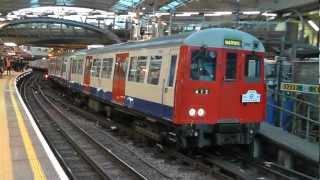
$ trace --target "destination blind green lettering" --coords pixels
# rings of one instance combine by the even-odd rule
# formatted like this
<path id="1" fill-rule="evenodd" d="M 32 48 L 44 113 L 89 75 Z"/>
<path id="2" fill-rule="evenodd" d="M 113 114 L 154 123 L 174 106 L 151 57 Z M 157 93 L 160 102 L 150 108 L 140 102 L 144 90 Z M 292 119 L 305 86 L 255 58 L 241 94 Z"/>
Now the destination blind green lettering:
<path id="1" fill-rule="evenodd" d="M 225 39 L 224 40 L 224 45 L 229 46 L 234 46 L 241 47 L 242 46 L 242 42 L 239 40 Z"/>

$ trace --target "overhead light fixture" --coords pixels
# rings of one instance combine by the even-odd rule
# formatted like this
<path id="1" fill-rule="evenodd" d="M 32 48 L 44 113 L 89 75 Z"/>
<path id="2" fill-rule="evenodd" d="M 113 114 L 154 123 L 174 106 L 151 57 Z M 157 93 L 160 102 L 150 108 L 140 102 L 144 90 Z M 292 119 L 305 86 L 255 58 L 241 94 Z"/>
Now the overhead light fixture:
<path id="1" fill-rule="evenodd" d="M 170 15 L 170 13 L 166 12 L 159 12 L 155 13 L 155 16 L 159 16 L 157 17 L 165 15 Z"/>
<path id="2" fill-rule="evenodd" d="M 10 42 L 5 42 L 4 45 L 10 47 L 16 47 L 18 45 L 16 43 Z"/>
<path id="3" fill-rule="evenodd" d="M 309 20 L 308 21 L 309 25 L 316 31 L 318 32 L 319 30 L 319 26 L 318 25 L 313 22 L 315 21 Z"/>
<path id="4" fill-rule="evenodd" d="M 176 14 L 176 16 L 188 16 L 197 15 L 200 13 L 198 12 L 184 12 L 181 14 Z"/>
<path id="5" fill-rule="evenodd" d="M 285 13 L 281 16 L 284 17 L 288 17 L 292 15 L 292 12 L 287 12 L 289 13 Z"/>
<path id="6" fill-rule="evenodd" d="M 275 13 L 270 13 L 266 12 L 261 14 L 264 16 L 269 17 L 276 17 L 278 15 Z"/>
<path id="7" fill-rule="evenodd" d="M 232 12 L 230 11 L 222 11 L 220 12 L 207 13 L 203 15 L 205 16 L 221 16 L 228 15 L 232 15 Z"/>
<path id="8" fill-rule="evenodd" d="M 260 11 L 244 11 L 243 14 L 246 15 L 256 15 L 260 14 Z"/>

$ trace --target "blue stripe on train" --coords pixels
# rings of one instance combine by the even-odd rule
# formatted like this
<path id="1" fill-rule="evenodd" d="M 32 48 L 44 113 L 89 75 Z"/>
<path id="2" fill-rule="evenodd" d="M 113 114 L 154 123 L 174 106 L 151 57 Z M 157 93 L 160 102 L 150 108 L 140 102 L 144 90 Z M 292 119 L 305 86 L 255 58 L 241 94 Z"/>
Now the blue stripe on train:
<path id="1" fill-rule="evenodd" d="M 173 109 L 172 107 L 153 102 L 129 96 L 126 96 L 124 106 L 156 117 L 165 119 L 171 121 L 173 113 Z M 98 89 L 94 87 L 90 87 L 90 95 L 91 95 L 99 99 L 103 102 L 111 103 L 112 97 L 112 92 L 108 91 L 108 92 L 103 91 L 102 89 Z M 82 92 L 83 86 L 77 83 L 71 83 L 71 87 L 73 90 L 78 92 Z"/>
<path id="2" fill-rule="evenodd" d="M 124 105 L 128 107 L 136 110 L 140 112 L 144 112 L 144 113 L 152 115 L 156 117 L 163 118 L 167 120 L 171 120 L 172 118 L 172 112 L 173 108 L 169 106 L 164 105 L 157 103 L 141 99 L 129 96 L 126 96 Z"/>

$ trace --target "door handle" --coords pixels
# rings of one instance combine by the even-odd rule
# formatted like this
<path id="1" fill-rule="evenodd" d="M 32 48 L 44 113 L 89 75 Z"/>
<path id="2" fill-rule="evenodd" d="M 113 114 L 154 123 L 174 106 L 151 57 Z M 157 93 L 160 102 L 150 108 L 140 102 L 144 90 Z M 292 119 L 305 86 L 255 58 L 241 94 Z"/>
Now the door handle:
<path id="1" fill-rule="evenodd" d="M 165 93 L 169 92 L 168 91 L 168 87 L 165 87 L 164 90 Z"/>

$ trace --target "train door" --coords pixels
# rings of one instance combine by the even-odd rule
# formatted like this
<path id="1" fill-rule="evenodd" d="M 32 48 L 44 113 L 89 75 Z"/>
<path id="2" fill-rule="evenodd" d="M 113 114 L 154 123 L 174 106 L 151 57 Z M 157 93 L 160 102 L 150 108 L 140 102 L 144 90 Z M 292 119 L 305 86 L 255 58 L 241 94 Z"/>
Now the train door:
<path id="1" fill-rule="evenodd" d="M 90 88 L 91 72 L 92 60 L 93 60 L 92 56 L 86 56 L 85 60 L 84 73 L 83 83 L 84 89 L 83 88 L 84 93 L 89 94 L 90 92 Z"/>
<path id="2" fill-rule="evenodd" d="M 125 97 L 125 85 L 128 59 L 129 54 L 127 53 L 123 53 L 121 54 L 116 54 L 116 61 L 115 66 L 113 79 L 112 96 L 112 101 L 114 102 L 122 105 L 124 103 Z"/>
<path id="3" fill-rule="evenodd" d="M 265 93 L 266 89 L 265 90 L 264 76 L 263 53 L 253 52 L 242 53 L 243 61 L 242 68 L 243 72 L 241 73 L 242 79 L 242 83 L 240 91 L 241 91 L 241 102 L 240 111 L 242 119 L 247 122 L 259 122 L 265 118 L 265 110 L 264 112 L 266 101 Z"/>
<path id="4" fill-rule="evenodd" d="M 163 104 L 167 106 L 173 107 L 174 99 L 174 91 L 176 71 L 178 63 L 178 56 L 179 50 L 177 49 L 171 49 L 169 55 L 168 60 L 169 58 L 169 62 L 167 67 L 164 67 L 167 69 L 166 74 L 166 78 L 165 82 L 163 86 L 162 94 L 163 100 Z M 165 111 L 164 114 L 166 115 L 169 113 L 166 113 L 167 109 L 166 107 L 164 110 Z M 172 118 L 170 117 L 165 117 L 168 118 Z"/>
<path id="5" fill-rule="evenodd" d="M 239 76 L 240 62 L 240 53 L 236 51 L 226 50 L 222 51 L 221 50 L 222 54 L 221 59 L 223 71 L 222 70 L 223 76 L 223 78 L 221 82 L 221 91 L 220 89 L 221 94 L 219 103 L 221 104 L 219 114 L 220 118 L 228 120 L 228 121 L 237 120 L 239 116 L 240 96 L 240 89 Z"/>

